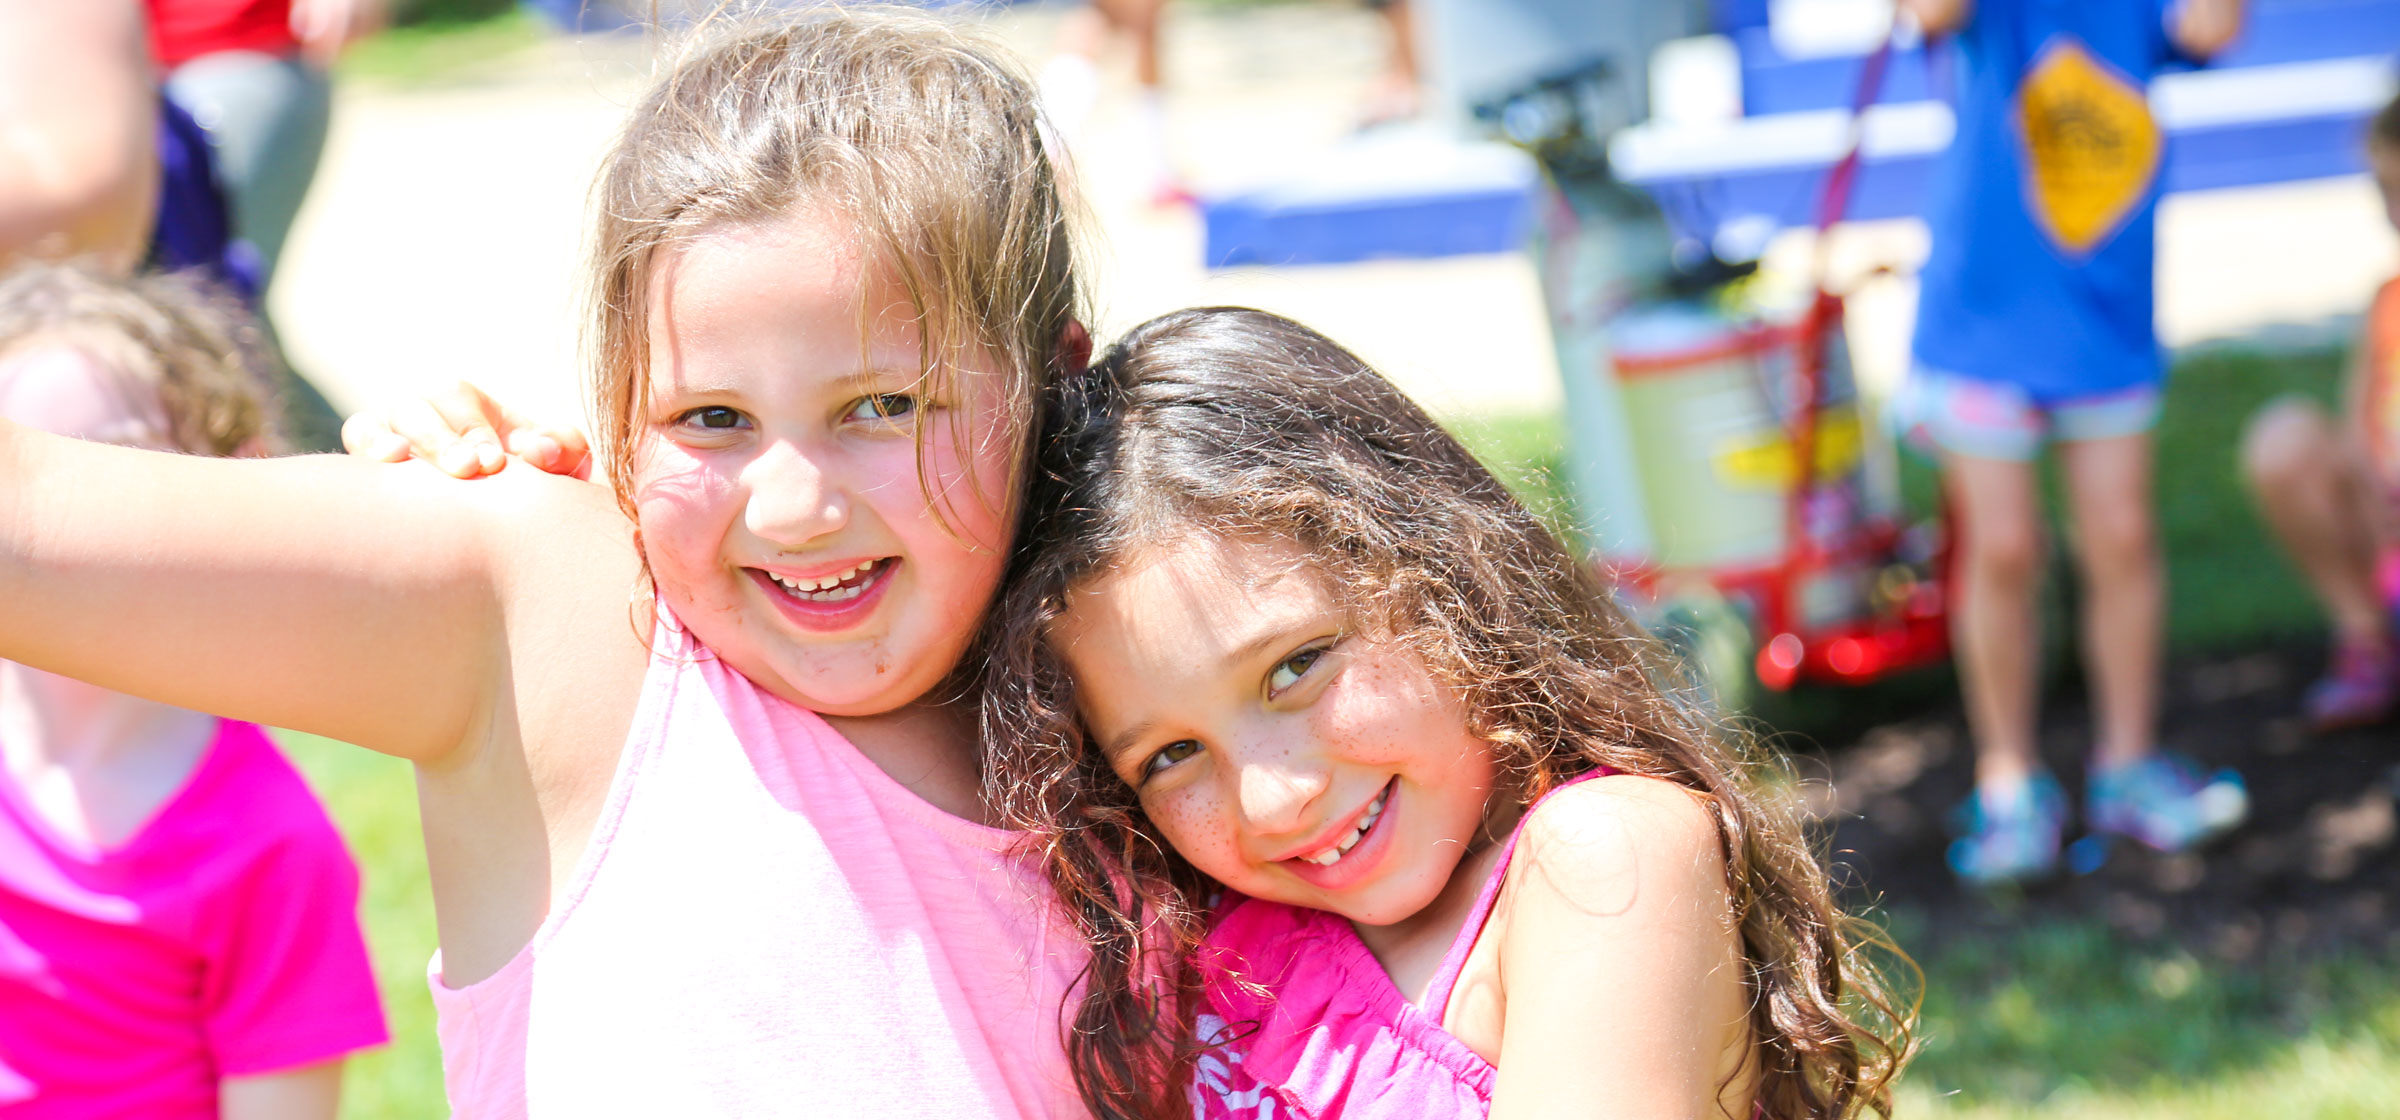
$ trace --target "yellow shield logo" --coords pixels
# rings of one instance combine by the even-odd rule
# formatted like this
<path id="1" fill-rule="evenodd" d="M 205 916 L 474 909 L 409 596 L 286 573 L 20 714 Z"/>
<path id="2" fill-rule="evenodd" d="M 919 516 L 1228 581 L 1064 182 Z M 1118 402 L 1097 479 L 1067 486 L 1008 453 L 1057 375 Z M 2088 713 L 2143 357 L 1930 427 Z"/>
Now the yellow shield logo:
<path id="1" fill-rule="evenodd" d="M 2163 140 L 2150 112 L 2143 87 L 2092 55 L 2077 39 L 2061 35 L 2046 45 L 2020 85 L 2018 115 L 2030 161 L 2030 209 L 2036 221 L 2062 247 L 2077 254 L 2088 253 L 2107 239 L 2146 196 L 2161 164 Z"/>

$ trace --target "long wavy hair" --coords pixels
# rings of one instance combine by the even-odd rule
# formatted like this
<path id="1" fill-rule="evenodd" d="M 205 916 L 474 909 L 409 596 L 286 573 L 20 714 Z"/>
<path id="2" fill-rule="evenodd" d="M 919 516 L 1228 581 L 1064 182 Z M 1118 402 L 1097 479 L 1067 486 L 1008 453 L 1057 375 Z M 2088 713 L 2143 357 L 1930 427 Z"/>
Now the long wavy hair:
<path id="1" fill-rule="evenodd" d="M 1064 379 L 1049 394 L 1015 567 L 989 631 L 982 711 L 988 800 L 1008 821 L 1035 833 L 1043 868 L 1093 955 L 1069 1034 L 1070 1060 L 1086 1103 L 1101 1118 L 1162 1117 L 1184 1113 L 1198 981 L 1191 963 L 1214 885 L 1163 843 L 1078 721 L 1072 680 L 1049 637 L 1079 588 L 1145 548 L 1192 535 L 1291 539 L 1307 551 L 1361 632 L 1405 642 L 1463 699 L 1472 732 L 1491 743 L 1522 802 L 1597 767 L 1669 780 L 1702 795 L 1725 852 L 1724 880 L 1747 964 L 1760 1107 L 1778 1120 L 1890 1113 L 1890 1083 L 1909 1053 L 1913 1010 L 1890 992 L 1865 949 L 1874 934 L 1843 915 L 1789 796 L 1778 795 L 1774 754 L 1720 727 L 1662 685 L 1671 669 L 1580 560 L 1449 433 L 1352 353 L 1305 326 L 1255 309 L 1213 308 L 1172 312 L 1133 329 L 1085 377 Z"/>

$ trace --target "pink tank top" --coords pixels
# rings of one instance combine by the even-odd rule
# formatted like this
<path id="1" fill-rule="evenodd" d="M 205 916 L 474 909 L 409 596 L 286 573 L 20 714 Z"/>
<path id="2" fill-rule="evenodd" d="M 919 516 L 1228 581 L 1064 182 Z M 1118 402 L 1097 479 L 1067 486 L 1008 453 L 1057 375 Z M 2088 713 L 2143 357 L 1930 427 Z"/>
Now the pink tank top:
<path id="1" fill-rule="evenodd" d="M 1050 892 L 1031 863 L 1013 853 L 1021 835 L 951 817 L 908 792 L 814 714 L 764 692 L 694 643 L 662 608 L 642 697 L 606 801 L 569 887 L 526 947 L 495 975 L 460 989 L 443 985 L 438 952 L 430 969 L 449 1098 L 458 1117 L 737 1116 L 1071 1117 L 1084 1115 L 1067 1071 L 1060 1033 L 1062 1003 L 1085 958 L 1069 926 L 1051 919 Z"/>
<path id="2" fill-rule="evenodd" d="M 1203 1056 L 1190 1094 L 1197 1120 L 1426 1120 L 1487 1117 L 1498 1071 L 1493 1065 L 1441 1026 L 1442 1014 L 1503 885 L 1526 819 L 1560 789 L 1609 771 L 1590 772 L 1553 789 L 1522 816 L 1437 971 L 1422 1007 L 1409 1002 L 1346 919 L 1329 912 L 1240 897 L 1224 910 L 1199 951 L 1206 1003 L 1197 1028 L 1202 1041 L 1235 1040 Z"/>

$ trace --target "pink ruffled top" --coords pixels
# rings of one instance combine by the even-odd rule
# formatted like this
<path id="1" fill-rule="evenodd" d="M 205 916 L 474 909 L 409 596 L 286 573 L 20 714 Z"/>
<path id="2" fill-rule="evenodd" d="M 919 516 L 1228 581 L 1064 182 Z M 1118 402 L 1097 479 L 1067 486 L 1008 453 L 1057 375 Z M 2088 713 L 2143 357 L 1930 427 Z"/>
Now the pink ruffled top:
<path id="1" fill-rule="evenodd" d="M 1408 1001 L 1347 919 L 1329 912 L 1235 896 L 1224 908 L 1198 955 L 1206 1002 L 1197 1026 L 1202 1041 L 1224 1043 L 1202 1057 L 1190 1094 L 1196 1120 L 1410 1120 L 1488 1116 L 1497 1070 L 1492 1064 L 1442 1027 L 1441 1015 L 1497 899 L 1530 809 L 1509 838 L 1439 968 L 1422 1007 Z"/>

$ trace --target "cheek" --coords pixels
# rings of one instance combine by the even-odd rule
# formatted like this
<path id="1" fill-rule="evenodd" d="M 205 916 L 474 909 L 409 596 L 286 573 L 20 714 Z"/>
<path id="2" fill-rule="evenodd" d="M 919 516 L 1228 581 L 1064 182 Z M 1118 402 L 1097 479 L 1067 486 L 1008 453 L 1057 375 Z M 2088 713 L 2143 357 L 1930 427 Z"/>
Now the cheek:
<path id="1" fill-rule="evenodd" d="M 912 495 L 930 495 L 931 501 L 920 500 L 926 519 L 938 525 L 945 519 L 964 547 L 1004 553 L 1010 541 L 1015 501 L 1009 486 L 1013 472 L 1013 441 L 1001 437 L 996 412 L 989 412 L 970 427 L 946 412 L 921 445 L 924 489 L 918 486 L 918 461 L 913 457 L 906 465 Z"/>
<path id="2" fill-rule="evenodd" d="M 1210 792 L 1199 789 L 1186 789 L 1141 798 L 1145 813 L 1166 842 L 1202 872 L 1222 881 L 1239 880 L 1243 865 L 1235 853 L 1235 830 L 1223 804 Z"/>
<path id="3" fill-rule="evenodd" d="M 1464 736 L 1464 719 L 1422 673 L 1383 658 L 1362 659 L 1350 666 L 1337 696 L 1324 709 L 1318 731 L 1349 760 L 1374 763 L 1431 763 L 1447 770 L 1457 759 L 1451 742 Z"/>
<path id="4" fill-rule="evenodd" d="M 663 441 L 656 441 L 637 463 L 634 481 L 635 506 L 645 552 L 654 570 L 661 574 L 713 560 L 738 508 L 738 493 L 733 480 L 700 458 Z"/>

